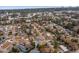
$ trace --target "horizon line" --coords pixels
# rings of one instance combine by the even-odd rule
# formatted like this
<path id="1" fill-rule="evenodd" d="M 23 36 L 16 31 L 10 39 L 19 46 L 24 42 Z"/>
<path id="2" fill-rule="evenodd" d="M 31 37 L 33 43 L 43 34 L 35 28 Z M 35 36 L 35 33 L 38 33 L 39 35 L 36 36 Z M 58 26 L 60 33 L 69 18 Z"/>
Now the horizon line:
<path id="1" fill-rule="evenodd" d="M 6 10 L 19 9 L 30 9 L 43 8 L 61 8 L 64 7 L 62 8 L 69 7 L 79 7 L 79 6 L 0 6 L 0 10 Z"/>

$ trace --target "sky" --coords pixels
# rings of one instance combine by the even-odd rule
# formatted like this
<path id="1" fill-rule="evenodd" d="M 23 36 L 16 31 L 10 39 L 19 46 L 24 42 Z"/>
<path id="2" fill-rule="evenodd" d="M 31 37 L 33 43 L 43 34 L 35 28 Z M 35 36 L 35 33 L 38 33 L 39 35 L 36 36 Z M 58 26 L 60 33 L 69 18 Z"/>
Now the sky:
<path id="1" fill-rule="evenodd" d="M 61 7 L 62 6 L 66 7 L 73 6 L 71 7 L 79 6 L 79 0 L 0 0 L 0 9 L 17 9 L 30 8 L 43 8 L 56 7 Z"/>

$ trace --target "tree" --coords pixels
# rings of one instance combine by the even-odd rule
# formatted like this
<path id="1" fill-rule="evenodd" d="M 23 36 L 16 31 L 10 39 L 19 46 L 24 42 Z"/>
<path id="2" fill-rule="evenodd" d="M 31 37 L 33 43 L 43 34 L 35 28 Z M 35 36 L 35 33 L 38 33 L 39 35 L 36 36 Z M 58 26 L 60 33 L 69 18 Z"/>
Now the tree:
<path id="1" fill-rule="evenodd" d="M 57 40 L 54 40 L 53 44 L 54 46 L 54 50 L 55 48 L 54 52 L 56 53 L 58 50 L 59 44 Z"/>

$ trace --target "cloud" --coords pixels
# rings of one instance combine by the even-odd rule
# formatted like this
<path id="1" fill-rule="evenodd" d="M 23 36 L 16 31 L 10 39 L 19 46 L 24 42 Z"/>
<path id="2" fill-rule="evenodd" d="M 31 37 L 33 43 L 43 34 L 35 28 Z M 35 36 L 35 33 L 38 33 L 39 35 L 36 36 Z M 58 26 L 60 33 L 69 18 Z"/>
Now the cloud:
<path id="1" fill-rule="evenodd" d="M 0 2 L 0 6 L 79 6 L 79 0 L 1 0 Z"/>

